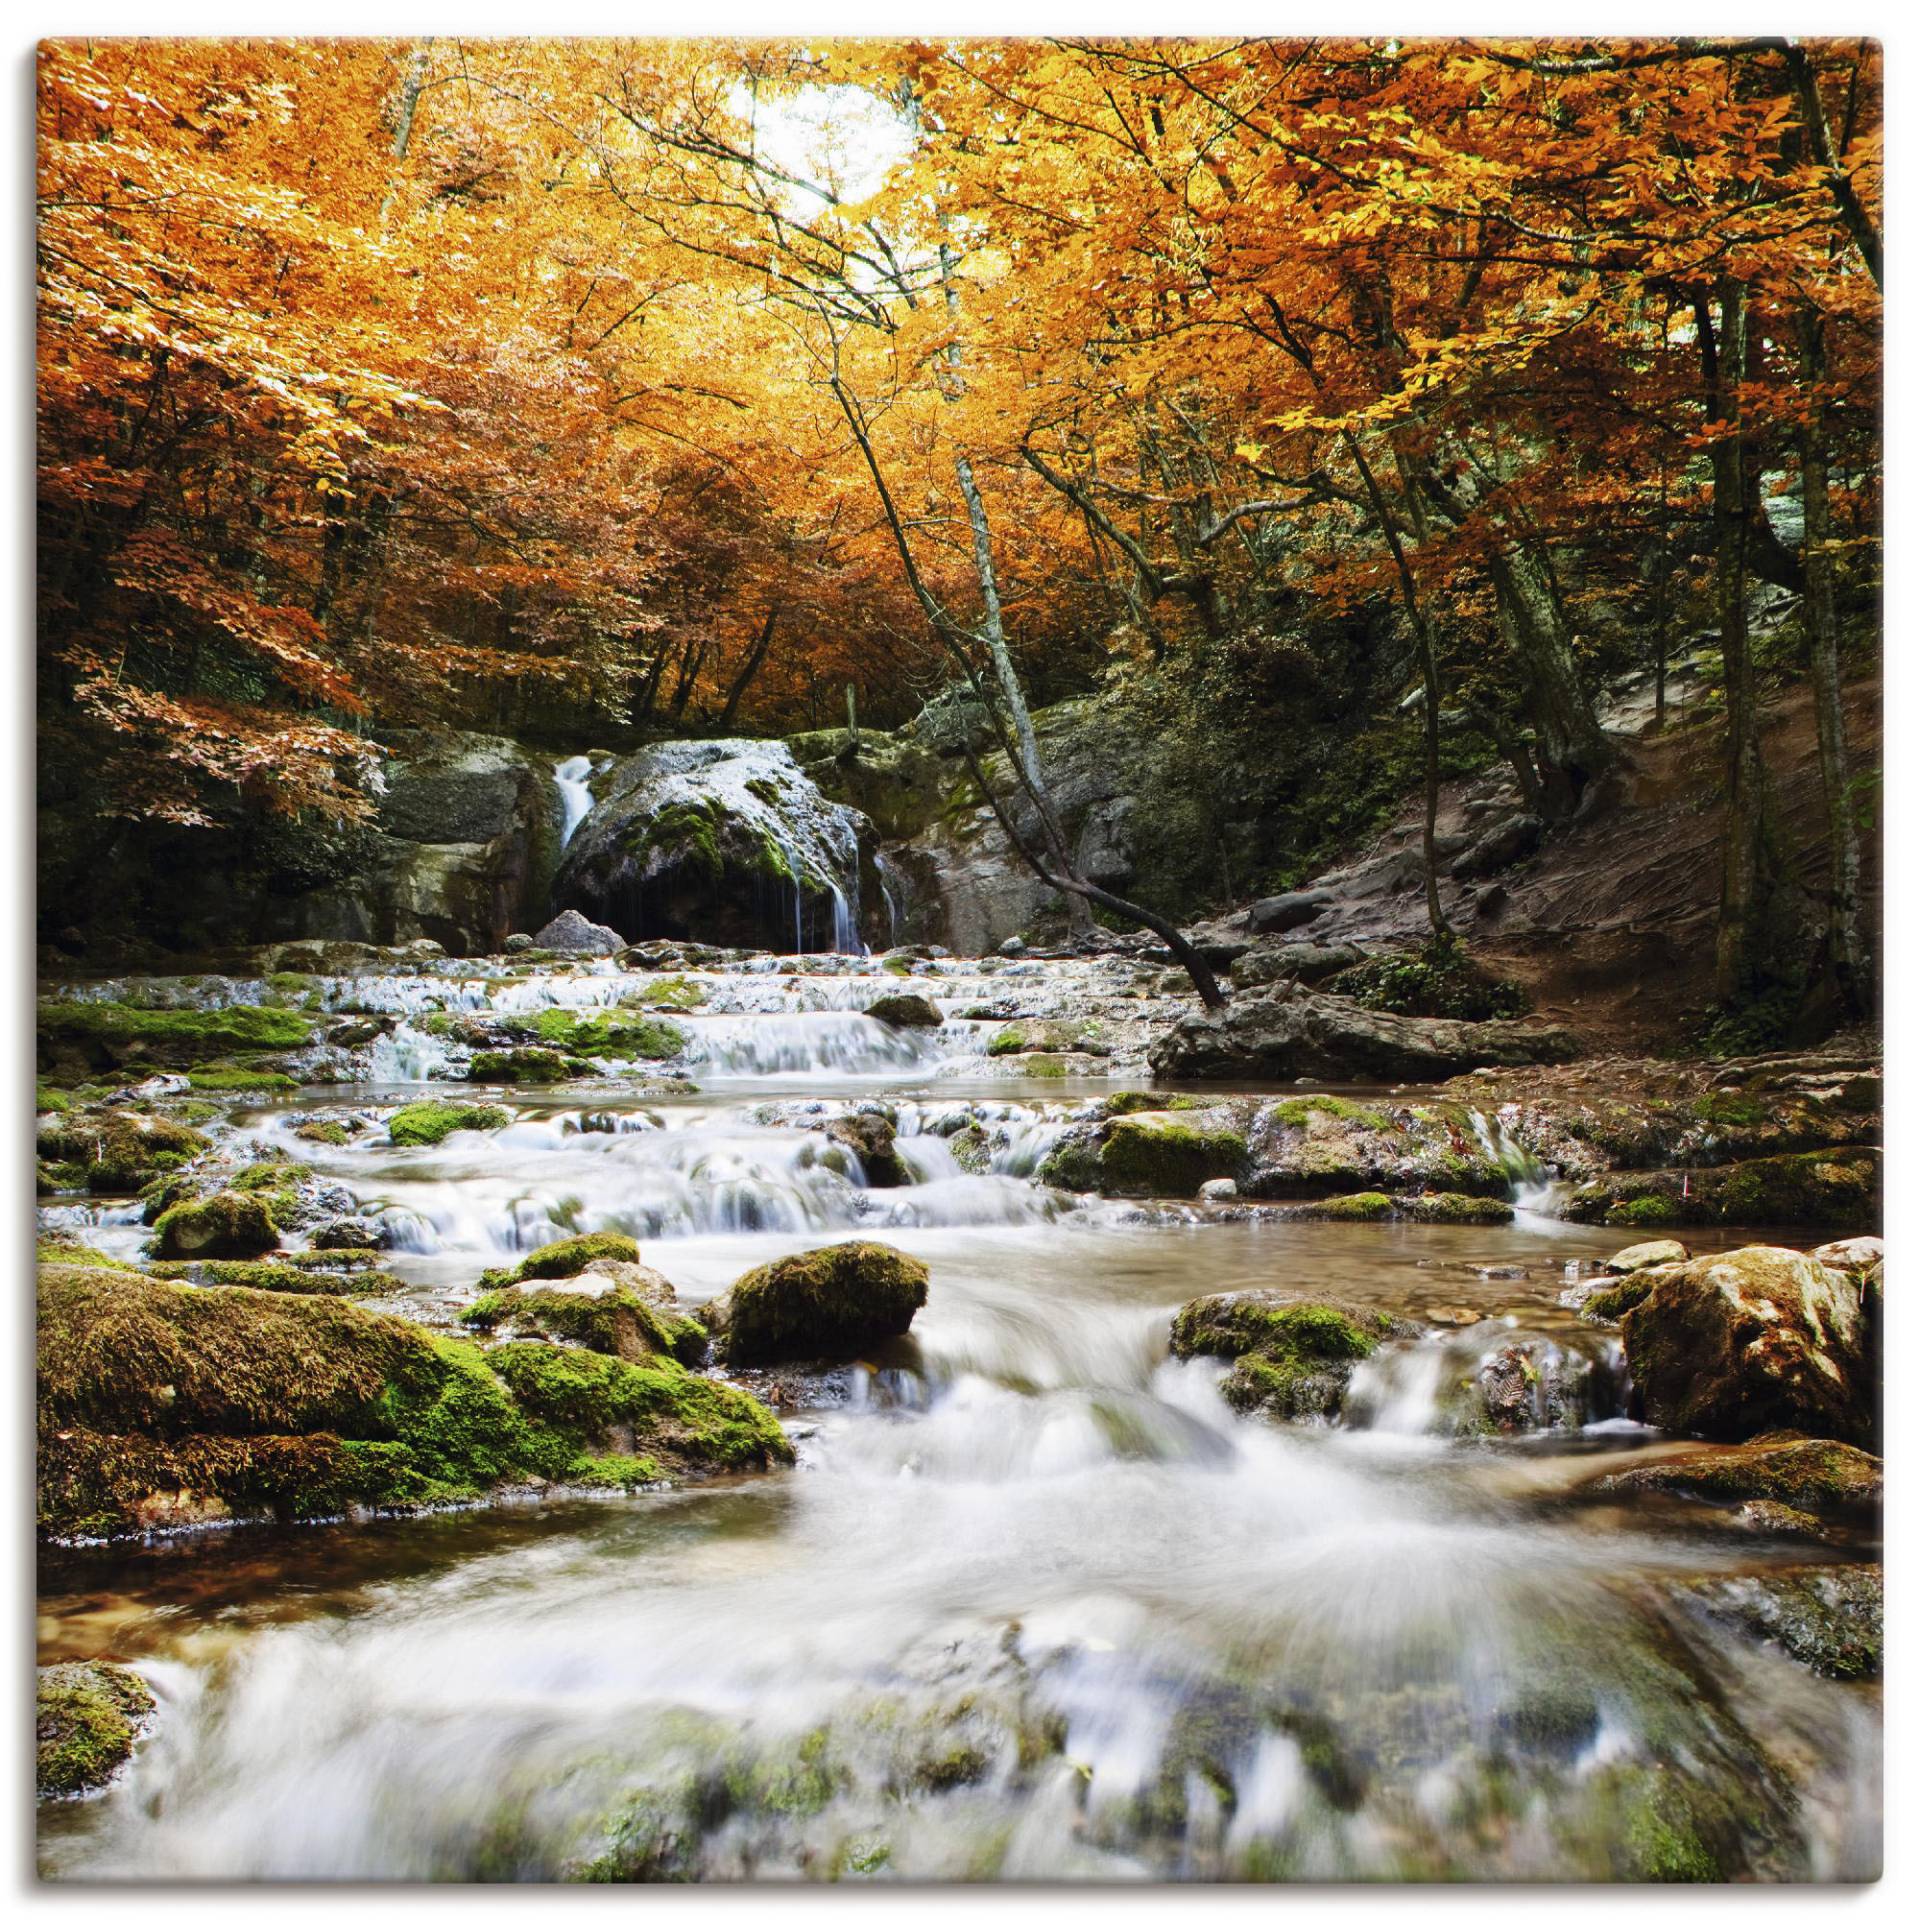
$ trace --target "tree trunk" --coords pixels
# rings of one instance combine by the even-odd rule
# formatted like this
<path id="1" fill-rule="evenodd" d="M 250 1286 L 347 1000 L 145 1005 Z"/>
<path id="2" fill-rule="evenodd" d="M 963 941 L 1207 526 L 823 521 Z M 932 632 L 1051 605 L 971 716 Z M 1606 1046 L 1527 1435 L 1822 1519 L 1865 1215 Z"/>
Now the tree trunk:
<path id="1" fill-rule="evenodd" d="M 743 665 L 730 687 L 722 710 L 716 722 L 716 732 L 724 736 L 732 726 L 737 709 L 744 694 L 766 659 L 773 637 L 779 609 L 777 603 L 769 607 L 762 628 Z"/>
<path id="2" fill-rule="evenodd" d="M 1744 467 L 1746 451 L 1742 434 L 1739 389 L 1748 365 L 1746 284 L 1724 275 L 1717 284 L 1718 331 L 1704 314 L 1703 354 L 1711 355 L 1709 417 L 1723 429 L 1712 441 L 1717 608 L 1720 626 L 1727 735 L 1727 811 L 1719 927 L 1716 941 L 1715 990 L 1723 1004 L 1747 997 L 1771 982 L 1769 939 L 1773 892 L 1765 770 L 1760 747 L 1758 701 L 1748 633 Z"/>
<path id="3" fill-rule="evenodd" d="M 1849 793 L 1850 774 L 1844 715 L 1831 547 L 1826 408 L 1817 391 L 1826 371 L 1821 317 L 1809 308 L 1800 317 L 1802 375 L 1809 391 L 1810 414 L 1799 435 L 1804 519 L 1803 560 L 1807 586 L 1802 609 L 1817 728 L 1819 758 L 1827 816 L 1830 871 L 1825 958 L 1841 1004 L 1851 1017 L 1868 1013 L 1871 994 L 1860 917 L 1861 847 Z"/>

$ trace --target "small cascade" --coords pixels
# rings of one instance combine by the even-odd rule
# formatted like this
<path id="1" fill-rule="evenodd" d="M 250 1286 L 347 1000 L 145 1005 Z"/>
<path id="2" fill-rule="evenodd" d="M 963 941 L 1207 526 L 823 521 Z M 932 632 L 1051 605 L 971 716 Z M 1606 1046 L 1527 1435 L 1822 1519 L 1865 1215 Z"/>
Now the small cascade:
<path id="1" fill-rule="evenodd" d="M 1618 1338 L 1599 1332 L 1553 1336 L 1519 1326 L 1501 1315 L 1441 1336 L 1382 1345 L 1357 1368 L 1346 1393 L 1342 1422 L 1348 1426 L 1400 1437 L 1486 1438 L 1537 1433 L 1570 1433 L 1617 1415 L 1624 1404 L 1624 1380 Z"/>
<path id="2" fill-rule="evenodd" d="M 690 1038 L 683 1059 L 700 1080 L 814 1074 L 885 1075 L 919 1067 L 931 1071 L 946 1053 L 934 1032 L 895 1029 L 860 1012 L 839 1012 L 705 1017 L 683 1021 Z"/>
<path id="3" fill-rule="evenodd" d="M 589 781 L 594 770 L 590 757 L 582 753 L 560 761 L 554 769 L 555 782 L 560 794 L 563 812 L 560 846 L 565 849 L 577 829 L 595 804 Z"/>
<path id="4" fill-rule="evenodd" d="M 381 1036 L 372 1043 L 367 1078 L 375 1084 L 451 1079 L 458 1061 L 465 1058 L 443 1038 L 403 1020 L 392 1033 Z"/>
<path id="5" fill-rule="evenodd" d="M 1509 1132 L 1506 1119 L 1512 1108 L 1491 1116 L 1475 1108 L 1470 1114 L 1471 1125 L 1482 1151 L 1506 1171 L 1511 1182 L 1510 1198 L 1516 1212 L 1552 1217 L 1557 1214 L 1558 1185 L 1543 1162 Z"/>

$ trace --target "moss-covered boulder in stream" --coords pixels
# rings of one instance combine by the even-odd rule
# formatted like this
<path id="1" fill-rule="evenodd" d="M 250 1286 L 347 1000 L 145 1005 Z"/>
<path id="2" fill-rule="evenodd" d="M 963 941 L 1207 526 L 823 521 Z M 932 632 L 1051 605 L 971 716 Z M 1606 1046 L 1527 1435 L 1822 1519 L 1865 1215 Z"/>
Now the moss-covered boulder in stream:
<path id="1" fill-rule="evenodd" d="M 278 1247 L 280 1231 L 268 1199 L 260 1193 L 228 1190 L 202 1198 L 179 1201 L 158 1215 L 158 1257 L 168 1260 L 251 1256 Z"/>
<path id="2" fill-rule="evenodd" d="M 1601 1496 L 1628 1497 L 1652 1494 L 1731 1506 L 1760 1501 L 1815 1515 L 1871 1519 L 1879 1513 L 1883 1496 L 1883 1463 L 1875 1455 L 1843 1442 L 1807 1438 L 1791 1432 L 1766 1434 L 1738 1446 L 1706 1449 L 1650 1464 L 1602 1474 L 1589 1489 Z"/>
<path id="3" fill-rule="evenodd" d="M 414 1103 L 395 1112 L 388 1121 L 389 1138 L 394 1146 L 436 1146 L 457 1130 L 493 1131 L 510 1125 L 514 1116 L 508 1108 L 495 1105 L 459 1104 L 435 1101 Z"/>
<path id="4" fill-rule="evenodd" d="M 639 1245 L 631 1235 L 609 1231 L 570 1236 L 535 1249 L 524 1257 L 512 1271 L 513 1281 L 557 1279 L 580 1273 L 593 1263 L 602 1259 L 639 1265 Z"/>
<path id="5" fill-rule="evenodd" d="M 66 1177 L 62 1184 L 84 1185 L 91 1193 L 135 1194 L 155 1175 L 184 1167 L 210 1146 L 206 1135 L 194 1128 L 165 1119 L 121 1111 L 110 1111 L 101 1114 L 69 1117 L 38 1132 L 35 1148 L 42 1165 L 62 1167 Z"/>
<path id="6" fill-rule="evenodd" d="M 1056 1186 L 1113 1195 L 1192 1197 L 1208 1179 L 1240 1177 L 1250 1161 L 1243 1121 L 1232 1109 L 1221 1106 L 1112 1114 L 1067 1136 L 1041 1169 L 1042 1179 Z"/>
<path id="7" fill-rule="evenodd" d="M 1705 1225 L 1852 1228 L 1863 1231 L 1877 1227 L 1881 1209 L 1882 1153 L 1877 1147 L 1855 1147 L 1830 1151 L 1756 1158 L 1725 1166 L 1610 1174 L 1579 1186 L 1563 1207 L 1566 1217 L 1582 1222 L 1634 1228 L 1680 1227 Z"/>
<path id="8" fill-rule="evenodd" d="M 1879 1381 L 1871 1376 L 1868 1332 L 1859 1279 L 1822 1267 L 1804 1252 L 1754 1245 L 1656 1270 L 1646 1297 L 1622 1316 L 1621 1330 L 1635 1393 L 1645 1420 L 1677 1433 L 1735 1440 L 1779 1428 L 1855 1442 L 1869 1442 L 1878 1428 Z"/>
<path id="9" fill-rule="evenodd" d="M 705 1327 L 679 1313 L 673 1287 L 664 1277 L 635 1262 L 600 1257 L 568 1277 L 522 1281 L 486 1292 L 460 1314 L 462 1324 L 487 1332 L 542 1335 L 635 1362 L 663 1353 L 689 1364 L 699 1361 L 709 1344 Z"/>
<path id="10" fill-rule="evenodd" d="M 300 1048 L 314 1039 L 315 1020 L 291 1009 L 242 1005 L 216 1009 L 148 1008 L 104 1000 L 40 1002 L 37 1017 L 39 1071 L 53 1078 L 70 1080 L 97 1071 L 137 1066 L 191 1068 L 238 1053 Z"/>
<path id="11" fill-rule="evenodd" d="M 42 1533 L 58 1538 L 113 1536 L 239 1517 L 315 1518 L 363 1508 L 404 1508 L 473 1498 L 506 1486 L 563 1483 L 629 1488 L 671 1475 L 789 1459 L 791 1450 L 772 1415 L 750 1396 L 658 1356 L 641 1365 L 549 1346 L 482 1349 L 337 1300 L 171 1283 L 108 1269 L 48 1265 L 40 1272 L 38 1330 L 38 1512 Z M 542 1370 L 558 1359 L 582 1363 L 563 1379 Z"/>
<path id="12" fill-rule="evenodd" d="M 483 1084 L 532 1085 L 555 1084 L 577 1076 L 586 1070 L 553 1049 L 538 1047 L 516 1047 L 501 1050 L 476 1053 L 469 1063 L 467 1076 L 470 1081 Z"/>
<path id="13" fill-rule="evenodd" d="M 1384 1311 L 1269 1290 L 1203 1296 L 1187 1304 L 1174 1319 L 1169 1349 L 1177 1358 L 1209 1357 L 1234 1363 L 1222 1386 L 1223 1397 L 1240 1412 L 1263 1410 L 1288 1419 L 1331 1419 L 1339 1412 L 1353 1369 L 1385 1339 L 1411 1336 L 1418 1330 Z"/>
<path id="14" fill-rule="evenodd" d="M 928 1268 L 917 1259 L 874 1241 L 851 1241 L 767 1263 L 742 1276 L 729 1290 L 700 1310 L 712 1333 L 719 1358 L 731 1365 L 754 1365 L 783 1360 L 825 1360 L 851 1358 L 906 1333 L 928 1294 Z"/>
<path id="15" fill-rule="evenodd" d="M 137 1733 L 155 1708 L 155 1698 L 144 1680 L 134 1671 L 98 1659 L 43 1667 L 37 1671 L 35 1692 L 36 1794 L 41 1799 L 69 1797 L 104 1786 L 131 1755 Z"/>
<path id="16" fill-rule="evenodd" d="M 869 1003 L 864 1010 L 868 1016 L 896 1029 L 927 1029 L 943 1025 L 943 1016 L 932 1002 L 920 995 L 898 993 L 884 995 Z"/>

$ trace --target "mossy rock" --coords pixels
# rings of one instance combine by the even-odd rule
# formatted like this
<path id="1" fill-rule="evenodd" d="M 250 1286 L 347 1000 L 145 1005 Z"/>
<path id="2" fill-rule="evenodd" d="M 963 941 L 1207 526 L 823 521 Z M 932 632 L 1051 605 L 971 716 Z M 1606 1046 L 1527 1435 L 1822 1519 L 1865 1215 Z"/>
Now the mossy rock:
<path id="1" fill-rule="evenodd" d="M 1351 1222 L 1379 1222 L 1393 1218 L 1395 1209 L 1392 1197 L 1381 1192 L 1360 1192 L 1335 1196 L 1326 1200 L 1302 1204 L 1287 1210 L 1289 1217 Z"/>
<path id="2" fill-rule="evenodd" d="M 664 1353 L 686 1364 L 697 1364 L 709 1345 L 706 1327 L 678 1313 L 671 1284 L 643 1266 L 600 1258 L 569 1279 L 523 1282 L 485 1293 L 460 1314 L 461 1323 L 488 1332 L 505 1327 L 510 1333 L 541 1334 L 633 1362 Z"/>
<path id="3" fill-rule="evenodd" d="M 546 1050 L 586 1059 L 673 1059 L 685 1051 L 686 1031 L 671 1020 L 617 1010 L 580 1012 L 554 1007 L 529 1018 L 517 1018 L 504 1023 L 509 1031 L 539 1044 L 515 1050 L 516 1056 Z"/>
<path id="4" fill-rule="evenodd" d="M 564 1278 L 579 1274 L 595 1261 L 605 1260 L 640 1265 L 639 1245 L 631 1236 L 616 1232 L 597 1232 L 569 1237 L 536 1249 L 525 1256 L 513 1271 L 513 1280 L 520 1281 Z"/>
<path id="5" fill-rule="evenodd" d="M 503 1128 L 511 1124 L 513 1116 L 509 1109 L 495 1105 L 464 1105 L 446 1102 L 420 1102 L 404 1107 L 392 1115 L 388 1122 L 389 1139 L 396 1146 L 436 1145 L 459 1130 L 489 1131 Z"/>
<path id="6" fill-rule="evenodd" d="M 1515 1215 L 1510 1202 L 1488 1196 L 1446 1192 L 1400 1195 L 1395 1202 L 1396 1213 L 1415 1224 L 1464 1226 L 1509 1224 Z"/>
<path id="7" fill-rule="evenodd" d="M 35 1148 L 42 1162 L 62 1168 L 61 1186 L 84 1186 L 93 1193 L 137 1194 L 155 1175 L 179 1170 L 209 1148 L 210 1143 L 204 1132 L 169 1120 L 123 1112 L 111 1112 L 101 1117 L 78 1119 L 39 1131 Z"/>
<path id="8" fill-rule="evenodd" d="M 467 1078 L 473 1082 L 487 1084 L 531 1085 L 555 1084 L 576 1077 L 584 1070 L 556 1051 L 537 1047 L 518 1047 L 509 1049 L 475 1054 L 469 1064 Z"/>
<path id="9" fill-rule="evenodd" d="M 1751 1246 L 1655 1270 L 1653 1286 L 1620 1320 L 1626 1357 L 1643 1418 L 1674 1433 L 1735 1440 L 1778 1429 L 1868 1444 L 1877 1432 L 1879 1381 L 1873 1374 L 1868 1317 L 1857 1278 L 1822 1267 L 1808 1255 L 1779 1247 Z"/>
<path id="10" fill-rule="evenodd" d="M 1095 1133 L 1069 1137 L 1042 1167 L 1040 1178 L 1053 1185 L 1108 1194 L 1190 1198 L 1209 1179 L 1242 1177 L 1249 1167 L 1248 1141 L 1233 1112 L 1224 1108 L 1142 1112 L 1116 1114 L 1098 1123 Z"/>
<path id="11" fill-rule="evenodd" d="M 917 1259 L 874 1241 L 851 1241 L 774 1261 L 750 1271 L 700 1313 L 714 1335 L 717 1354 L 730 1365 L 752 1365 L 784 1360 L 827 1360 L 853 1357 L 906 1332 L 928 1293 L 928 1268 Z"/>
<path id="12" fill-rule="evenodd" d="M 1169 1348 L 1178 1359 L 1205 1356 L 1233 1362 L 1221 1393 L 1240 1412 L 1263 1410 L 1285 1419 L 1331 1419 L 1339 1412 L 1353 1369 L 1385 1339 L 1411 1336 L 1417 1329 L 1383 1311 L 1267 1290 L 1204 1296 L 1187 1304 L 1174 1319 Z"/>
<path id="13" fill-rule="evenodd" d="M 352 1137 L 345 1125 L 331 1121 L 308 1121 L 295 1128 L 296 1137 L 314 1144 L 341 1147 L 348 1145 Z"/>
<path id="14" fill-rule="evenodd" d="M 36 1795 L 42 1799 L 68 1797 L 104 1786 L 131 1755 L 139 1728 L 155 1710 L 155 1698 L 144 1680 L 131 1670 L 98 1659 L 43 1667 L 37 1672 L 35 1696 L 36 1750 Z"/>
<path id="15" fill-rule="evenodd" d="M 189 1084 L 196 1090 L 215 1092 L 270 1092 L 277 1093 L 297 1091 L 300 1083 L 292 1076 L 281 1071 L 242 1067 L 213 1067 L 193 1070 L 188 1073 Z"/>
<path id="16" fill-rule="evenodd" d="M 291 1255 L 279 1259 L 251 1262 L 219 1260 L 163 1263 L 149 1270 L 155 1278 L 189 1279 L 206 1286 L 232 1286 L 274 1292 L 345 1298 L 381 1297 L 405 1291 L 405 1283 L 382 1268 L 362 1266 L 346 1267 L 315 1264 Z"/>
<path id="17" fill-rule="evenodd" d="M 1588 1295 L 1579 1305 L 1584 1318 L 1602 1321 L 1616 1321 L 1642 1302 L 1653 1289 L 1659 1269 L 1650 1269 L 1628 1274 Z"/>
<path id="18" fill-rule="evenodd" d="M 38 1290 L 39 1526 L 52 1537 L 112 1536 L 237 1517 L 316 1518 L 363 1508 L 408 1508 L 474 1498 L 504 1486 L 550 1483 L 619 1487 L 651 1484 L 675 1465 L 695 1471 L 788 1459 L 789 1445 L 768 1410 L 735 1388 L 690 1376 L 670 1358 L 635 1367 L 613 1357 L 545 1346 L 482 1350 L 342 1301 L 224 1287 L 198 1288 L 101 1269 L 43 1267 Z M 578 1363 L 549 1375 L 549 1362 Z"/>
<path id="19" fill-rule="evenodd" d="M 1829 1678 L 1848 1681 L 1878 1678 L 1882 1670 L 1884 1635 L 1884 1575 L 1879 1565 L 1821 1565 L 1727 1578 L 1710 1577 L 1687 1582 L 1684 1590 L 1710 1615 L 1778 1645 L 1800 1663 Z"/>
<path id="20" fill-rule="evenodd" d="M 1883 1464 L 1878 1457 L 1850 1444 L 1785 1433 L 1764 1435 L 1739 1446 L 1606 1474 L 1594 1483 L 1594 1492 L 1615 1496 L 1658 1494 L 1729 1505 L 1765 1501 L 1808 1513 L 1870 1518 L 1879 1512 L 1883 1496 Z"/>
<path id="21" fill-rule="evenodd" d="M 1567 1217 L 1584 1222 L 1638 1228 L 1713 1225 L 1742 1227 L 1766 1225 L 1873 1230 L 1881 1212 L 1882 1156 L 1878 1148 L 1857 1147 L 1820 1152 L 1759 1157 L 1725 1166 L 1612 1174 L 1579 1187 L 1566 1205 Z"/>
<path id="22" fill-rule="evenodd" d="M 882 1113 L 864 1112 L 839 1116 L 827 1124 L 826 1135 L 848 1149 L 858 1163 L 869 1187 L 890 1188 L 911 1184 L 911 1172 L 897 1150 L 895 1124 Z"/>
<path id="23" fill-rule="evenodd" d="M 238 1052 L 294 1049 L 310 1044 L 315 1032 L 315 1020 L 288 1009 L 244 1006 L 215 1009 L 152 1009 L 108 1001 L 41 1001 L 37 1013 L 38 1045 L 43 1071 L 63 1061 L 96 1069 L 122 1066 L 135 1060 L 189 1067 Z"/>
<path id="24" fill-rule="evenodd" d="M 864 1011 L 870 1017 L 896 1029 L 927 1029 L 943 1024 L 943 1016 L 931 1001 L 920 995 L 896 993 L 882 996 L 868 1004 Z"/>
<path id="25" fill-rule="evenodd" d="M 268 1201 L 261 1194 L 227 1190 L 201 1199 L 181 1201 L 163 1212 L 156 1221 L 159 1257 L 171 1260 L 252 1255 L 270 1250 L 279 1245 L 279 1229 Z"/>

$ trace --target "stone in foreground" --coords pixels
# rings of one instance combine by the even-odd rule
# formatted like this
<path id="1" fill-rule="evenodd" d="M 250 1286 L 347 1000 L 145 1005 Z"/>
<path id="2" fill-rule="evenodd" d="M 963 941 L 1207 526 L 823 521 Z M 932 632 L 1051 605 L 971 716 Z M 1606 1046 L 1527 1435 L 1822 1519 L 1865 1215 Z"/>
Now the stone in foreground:
<path id="1" fill-rule="evenodd" d="M 1655 1271 L 1651 1289 L 1620 1320 L 1626 1356 L 1644 1419 L 1676 1433 L 1732 1440 L 1786 1428 L 1852 1442 L 1870 1442 L 1877 1429 L 1878 1382 L 1870 1377 L 1866 1323 L 1857 1280 L 1823 1267 L 1804 1252 L 1755 1245 Z"/>
<path id="2" fill-rule="evenodd" d="M 853 1357 L 907 1332 L 916 1311 L 927 1299 L 928 1269 L 921 1261 L 878 1242 L 852 1241 L 771 1262 L 749 1272 L 700 1312 L 714 1337 L 717 1356 L 731 1365 L 754 1365 L 787 1360 L 833 1360 Z"/>
<path id="3" fill-rule="evenodd" d="M 68 1797 L 104 1786 L 130 1756 L 138 1730 L 155 1709 L 154 1695 L 137 1673 L 98 1659 L 40 1668 L 36 1681 L 36 1795 L 42 1799 Z"/>
<path id="4" fill-rule="evenodd" d="M 1330 1420 L 1339 1414 L 1354 1368 L 1385 1339 L 1412 1336 L 1418 1329 L 1382 1311 L 1270 1290 L 1208 1295 L 1188 1303 L 1174 1319 L 1169 1348 L 1176 1358 L 1210 1357 L 1234 1363 L 1220 1390 L 1231 1406 L 1240 1412 L 1265 1411 L 1285 1419 Z"/>

